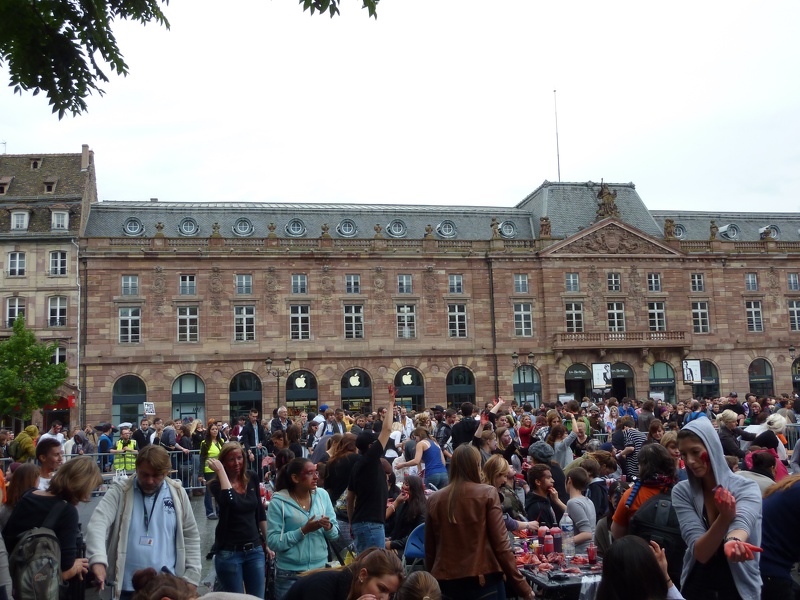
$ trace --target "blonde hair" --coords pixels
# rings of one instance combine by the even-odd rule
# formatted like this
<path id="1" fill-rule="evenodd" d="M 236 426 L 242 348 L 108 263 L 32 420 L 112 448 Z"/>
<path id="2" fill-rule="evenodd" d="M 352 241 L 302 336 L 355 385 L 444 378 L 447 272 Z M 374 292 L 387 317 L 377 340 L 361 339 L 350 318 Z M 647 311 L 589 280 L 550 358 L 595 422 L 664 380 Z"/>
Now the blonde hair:
<path id="1" fill-rule="evenodd" d="M 677 446 L 678 442 L 678 436 L 677 432 L 673 431 L 666 431 L 662 436 L 660 443 L 663 446 L 667 448 L 673 444 Z"/>
<path id="2" fill-rule="evenodd" d="M 86 456 L 72 459 L 58 469 L 52 479 L 49 486 L 48 491 L 54 495 L 72 504 L 76 504 L 87 501 L 91 496 L 92 491 L 104 482 L 97 464 L 91 457 Z"/>
<path id="3" fill-rule="evenodd" d="M 484 482 L 493 487 L 495 486 L 495 479 L 498 475 L 509 472 L 510 467 L 508 462 L 502 455 L 496 454 L 490 457 L 483 466 L 483 474 Z"/>
<path id="4" fill-rule="evenodd" d="M 717 420 L 718 420 L 726 424 L 729 423 L 738 421 L 738 414 L 728 408 L 717 415 Z"/>

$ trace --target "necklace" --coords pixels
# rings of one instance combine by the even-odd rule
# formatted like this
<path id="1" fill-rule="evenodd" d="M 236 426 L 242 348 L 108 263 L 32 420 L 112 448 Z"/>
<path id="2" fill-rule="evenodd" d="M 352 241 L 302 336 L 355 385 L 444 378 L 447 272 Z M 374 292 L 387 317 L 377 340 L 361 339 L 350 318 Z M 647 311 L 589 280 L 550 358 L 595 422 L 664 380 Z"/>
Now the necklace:
<path id="1" fill-rule="evenodd" d="M 311 500 L 311 498 L 310 493 L 307 502 L 301 502 L 294 494 L 290 492 L 290 495 L 295 501 L 303 510 L 308 511 L 310 510 Z M 305 505 L 308 504 L 308 506 Z"/>

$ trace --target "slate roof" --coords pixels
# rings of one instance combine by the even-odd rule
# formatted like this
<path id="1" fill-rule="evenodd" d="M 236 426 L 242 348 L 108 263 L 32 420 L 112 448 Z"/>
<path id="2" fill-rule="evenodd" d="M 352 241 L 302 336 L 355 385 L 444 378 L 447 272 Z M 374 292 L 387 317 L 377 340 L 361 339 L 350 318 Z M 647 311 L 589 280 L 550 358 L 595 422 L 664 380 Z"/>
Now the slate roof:
<path id="1" fill-rule="evenodd" d="M 86 172 L 81 170 L 81 153 L 74 154 L 52 154 L 0 155 L 0 181 L 12 177 L 5 195 L 0 196 L 0 202 L 5 204 L 11 200 L 16 202 L 41 200 L 51 202 L 56 198 L 80 198 L 84 191 Z M 55 187 L 53 193 L 44 194 L 44 185 L 45 181 L 55 181 Z M 40 166 L 36 169 L 31 168 L 32 159 L 37 159 Z"/>
<path id="2" fill-rule="evenodd" d="M 682 227 L 686 234 L 680 239 L 693 240 L 708 240 L 710 233 L 710 221 L 714 219 L 720 231 L 717 235 L 718 239 L 725 241 L 758 241 L 762 238 L 759 229 L 770 226 L 777 229 L 776 239 L 783 241 L 800 241 L 800 213 L 752 212 L 735 212 L 731 213 L 690 211 L 650 211 L 663 233 L 663 225 L 666 219 L 673 219 L 677 228 Z M 739 234 L 734 238 L 730 237 L 730 233 L 723 230 L 725 225 L 734 225 Z"/>
<path id="3" fill-rule="evenodd" d="M 549 217 L 551 222 L 551 235 L 556 238 L 569 237 L 590 226 L 595 222 L 598 203 L 597 194 L 600 189 L 600 182 L 545 182 L 515 206 L 519 209 L 530 211 L 537 238 L 539 231 L 539 218 L 545 216 Z M 618 192 L 615 202 L 620 214 L 620 219 L 649 235 L 658 238 L 663 238 L 663 226 L 659 226 L 636 191 L 634 183 L 608 183 L 609 190 Z"/>
<path id="4" fill-rule="evenodd" d="M 250 237 L 261 238 L 268 237 L 268 224 L 274 221 L 278 237 L 288 237 L 285 228 L 291 219 L 300 219 L 305 227 L 305 234 L 299 237 L 314 238 L 320 237 L 323 223 L 328 223 L 330 235 L 335 238 L 344 238 L 337 230 L 337 225 L 344 219 L 351 219 L 358 229 L 355 238 L 372 238 L 375 234 L 374 226 L 379 223 L 383 229 L 382 236 L 389 238 L 385 228 L 395 219 L 403 220 L 407 229 L 405 239 L 423 239 L 427 224 L 433 225 L 435 238 L 448 239 L 436 233 L 437 226 L 445 220 L 451 221 L 456 227 L 456 234 L 452 239 L 473 240 L 486 240 L 492 237 L 491 221 L 494 216 L 499 222 L 513 221 L 517 232 L 516 239 L 531 239 L 533 235 L 529 214 L 511 207 L 439 206 L 416 206 L 335 204 L 251 203 L 181 203 L 104 201 L 92 205 L 85 232 L 86 237 L 119 237 L 124 235 L 124 222 L 131 216 L 138 217 L 144 226 L 146 238 L 156 233 L 155 225 L 159 222 L 164 224 L 164 234 L 168 237 L 179 237 L 179 223 L 186 217 L 194 218 L 200 228 L 195 237 L 209 237 L 215 222 L 220 224 L 220 234 L 224 237 L 236 237 L 232 230 L 237 220 L 243 217 L 249 219 L 255 228 Z"/>

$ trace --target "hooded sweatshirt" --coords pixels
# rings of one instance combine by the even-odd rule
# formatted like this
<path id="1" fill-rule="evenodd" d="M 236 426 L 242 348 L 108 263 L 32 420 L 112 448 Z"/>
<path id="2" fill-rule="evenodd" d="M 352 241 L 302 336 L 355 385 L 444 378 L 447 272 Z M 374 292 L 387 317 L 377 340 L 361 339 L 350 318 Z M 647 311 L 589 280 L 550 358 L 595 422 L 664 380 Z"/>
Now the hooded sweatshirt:
<path id="1" fill-rule="evenodd" d="M 716 431 L 708 419 L 696 419 L 683 428 L 699 436 L 707 450 L 711 467 L 718 484 L 728 489 L 736 499 L 736 517 L 728 527 L 727 536 L 732 530 L 740 529 L 748 532 L 747 542 L 760 547 L 761 537 L 762 504 L 760 489 L 755 482 L 737 476 L 730 470 L 724 457 L 722 446 Z M 687 468 L 688 480 L 679 482 L 672 490 L 673 505 L 680 523 L 682 536 L 687 544 L 687 549 L 684 559 L 680 584 L 684 584 L 695 565 L 694 546 L 697 540 L 708 531 L 702 517 L 704 504 L 702 482 Z M 754 560 L 738 563 L 728 562 L 737 590 L 742 598 L 760 598 L 761 582 L 759 571 L 759 554 Z"/>
<path id="2" fill-rule="evenodd" d="M 277 568 L 290 571 L 304 571 L 324 567 L 328 557 L 328 549 L 326 540 L 335 540 L 339 535 L 336 517 L 328 492 L 320 487 L 310 495 L 312 499 L 310 510 L 305 512 L 286 489 L 273 494 L 267 513 L 267 544 L 276 554 Z M 304 535 L 301 529 L 312 516 L 317 518 L 328 516 L 333 527 L 327 532 L 322 528 Z"/>

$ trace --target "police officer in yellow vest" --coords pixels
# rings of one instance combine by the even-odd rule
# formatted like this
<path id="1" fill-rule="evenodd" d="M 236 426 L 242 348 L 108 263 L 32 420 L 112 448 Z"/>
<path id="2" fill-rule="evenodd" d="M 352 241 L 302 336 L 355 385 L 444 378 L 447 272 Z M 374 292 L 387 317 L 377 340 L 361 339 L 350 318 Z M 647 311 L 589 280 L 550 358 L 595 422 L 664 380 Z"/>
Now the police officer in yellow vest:
<path id="1" fill-rule="evenodd" d="M 121 438 L 114 448 L 110 449 L 110 453 L 118 455 L 114 457 L 114 469 L 124 469 L 126 472 L 135 470 L 135 466 L 136 456 L 138 453 L 136 441 L 131 438 L 131 430 L 129 426 L 120 426 L 120 434 Z"/>

